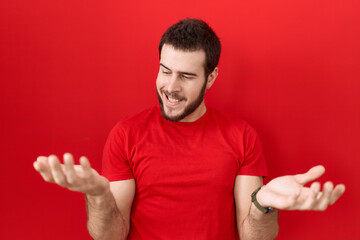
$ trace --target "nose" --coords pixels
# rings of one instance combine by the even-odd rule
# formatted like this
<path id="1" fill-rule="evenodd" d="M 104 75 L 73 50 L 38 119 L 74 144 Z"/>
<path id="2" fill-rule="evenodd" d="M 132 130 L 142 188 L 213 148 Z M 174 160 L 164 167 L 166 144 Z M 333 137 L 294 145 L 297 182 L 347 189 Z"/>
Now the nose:
<path id="1" fill-rule="evenodd" d="M 179 92 L 181 89 L 180 81 L 177 76 L 176 74 L 172 74 L 172 75 L 169 79 L 167 87 L 167 91 L 170 93 Z"/>

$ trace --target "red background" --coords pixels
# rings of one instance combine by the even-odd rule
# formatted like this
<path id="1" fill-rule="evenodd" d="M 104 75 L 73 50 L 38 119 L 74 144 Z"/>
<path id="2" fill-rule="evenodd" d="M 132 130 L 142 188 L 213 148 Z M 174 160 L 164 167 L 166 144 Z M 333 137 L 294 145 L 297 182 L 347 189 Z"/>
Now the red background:
<path id="1" fill-rule="evenodd" d="M 87 155 L 96 169 L 100 170 L 102 150 L 108 133 L 117 121 L 156 104 L 155 81 L 158 69 L 157 45 L 163 32 L 172 24 L 185 17 L 203 18 L 213 27 L 222 40 L 223 51 L 219 66 L 220 74 L 212 89 L 207 94 L 207 104 L 245 119 L 257 129 L 262 140 L 272 178 L 281 175 L 303 172 L 315 164 L 325 164 L 327 171 L 321 182 L 331 179 L 336 183 L 346 183 L 347 190 L 342 198 L 325 212 L 280 212 L 280 239 L 360 239 L 359 198 L 357 179 L 359 173 L 360 117 L 360 54 L 359 3 L 355 0 L 316 1 L 312 0 L 236 1 L 183 0 L 169 1 L 88 1 L 2 0 L 0 4 L 0 160 L 0 214 L 0 239 L 87 239 L 84 196 L 44 182 L 31 166 L 38 155 L 61 154 L 68 151 L 76 156 Z"/>

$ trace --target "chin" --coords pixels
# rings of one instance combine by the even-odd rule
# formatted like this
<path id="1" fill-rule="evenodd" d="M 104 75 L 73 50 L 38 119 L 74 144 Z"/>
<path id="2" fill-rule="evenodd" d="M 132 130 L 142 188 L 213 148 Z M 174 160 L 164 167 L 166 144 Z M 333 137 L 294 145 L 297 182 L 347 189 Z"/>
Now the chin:
<path id="1" fill-rule="evenodd" d="M 187 116 L 183 116 L 183 113 L 175 115 L 169 115 L 163 111 L 163 108 L 161 108 L 162 110 L 162 114 L 165 119 L 173 122 L 178 122 L 185 118 Z"/>

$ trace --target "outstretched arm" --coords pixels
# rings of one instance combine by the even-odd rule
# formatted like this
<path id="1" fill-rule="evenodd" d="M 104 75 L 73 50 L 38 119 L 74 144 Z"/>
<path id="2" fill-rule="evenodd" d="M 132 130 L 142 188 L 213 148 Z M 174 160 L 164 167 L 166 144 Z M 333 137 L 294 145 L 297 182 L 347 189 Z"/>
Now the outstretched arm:
<path id="1" fill-rule="evenodd" d="M 39 156 L 34 163 L 34 167 L 41 175 L 45 181 L 59 185 L 73 191 L 84 193 L 87 201 L 88 224 L 88 230 L 91 236 L 95 239 L 126 239 L 129 231 L 130 221 L 130 212 L 135 190 L 135 183 L 133 179 L 109 183 L 107 179 L 96 172 L 96 170 L 92 169 L 89 162 L 86 157 L 80 157 L 80 165 L 74 165 L 74 161 L 72 155 L 68 153 L 64 155 L 64 164 L 60 164 L 59 160 L 56 156 L 52 155 L 48 157 Z"/>
<path id="2" fill-rule="evenodd" d="M 239 235 L 241 240 L 256 240 L 254 239 L 263 240 L 270 240 L 275 239 L 278 234 L 279 229 L 278 222 L 278 210 L 267 214 L 264 214 L 256 208 L 254 204 L 252 204 L 251 199 L 251 193 L 259 187 L 263 185 L 263 181 L 262 177 L 242 175 L 238 175 L 235 181 L 234 194 L 235 198 L 237 223 Z"/>
<path id="3" fill-rule="evenodd" d="M 273 179 L 258 192 L 256 197 L 259 204 L 263 207 L 270 207 L 278 209 L 291 210 L 316 210 L 323 211 L 330 205 L 335 203 L 338 198 L 345 192 L 345 187 L 342 183 L 334 187 L 332 182 L 326 182 L 323 186 L 322 192 L 320 191 L 321 185 L 317 182 L 312 183 L 310 187 L 305 187 L 304 185 L 320 177 L 325 171 L 324 166 L 317 166 L 310 169 L 307 173 L 294 175 L 284 176 Z M 278 215 L 278 211 L 265 214 L 260 211 L 251 201 L 251 193 L 263 184 L 261 177 L 251 176 L 237 176 L 235 184 L 235 197 L 237 213 L 238 227 L 241 239 L 275 239 L 278 233 L 278 224 L 277 219 Z"/>

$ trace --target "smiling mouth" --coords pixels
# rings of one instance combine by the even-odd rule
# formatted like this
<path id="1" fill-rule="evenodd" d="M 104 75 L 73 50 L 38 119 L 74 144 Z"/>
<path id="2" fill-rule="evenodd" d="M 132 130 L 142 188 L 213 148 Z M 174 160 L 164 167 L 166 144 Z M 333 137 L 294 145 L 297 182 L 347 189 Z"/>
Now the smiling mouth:
<path id="1" fill-rule="evenodd" d="M 168 100 L 173 103 L 176 103 L 180 101 L 181 100 L 170 97 L 166 95 L 165 95 Z"/>
<path id="2" fill-rule="evenodd" d="M 182 101 L 183 100 L 184 100 L 186 99 L 179 96 L 177 95 L 179 94 L 171 94 L 164 92 L 164 94 L 166 98 L 168 103 L 172 104 L 176 104 Z"/>

